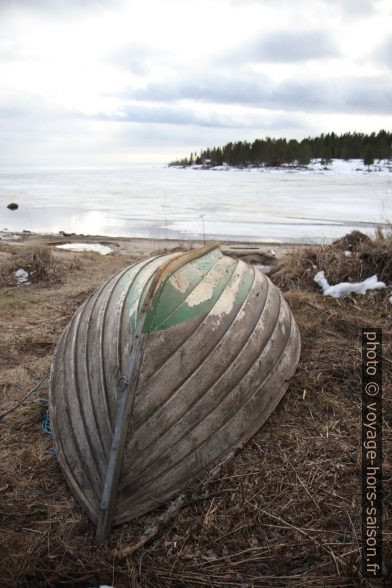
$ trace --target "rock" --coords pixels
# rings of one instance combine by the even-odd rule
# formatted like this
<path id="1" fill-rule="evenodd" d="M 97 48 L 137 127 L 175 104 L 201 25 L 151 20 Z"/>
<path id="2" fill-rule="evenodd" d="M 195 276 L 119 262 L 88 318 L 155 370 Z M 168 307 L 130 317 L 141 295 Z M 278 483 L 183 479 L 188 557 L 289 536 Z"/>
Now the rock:
<path id="1" fill-rule="evenodd" d="M 9 209 L 13 211 L 13 210 L 17 210 L 19 208 L 18 204 L 17 204 L 13 202 L 7 205 L 8 210 Z"/>

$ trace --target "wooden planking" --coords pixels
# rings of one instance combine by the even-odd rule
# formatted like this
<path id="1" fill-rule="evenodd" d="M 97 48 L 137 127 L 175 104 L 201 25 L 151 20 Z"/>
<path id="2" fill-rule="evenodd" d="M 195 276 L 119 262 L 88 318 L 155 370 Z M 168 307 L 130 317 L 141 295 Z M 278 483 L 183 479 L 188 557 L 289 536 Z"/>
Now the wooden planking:
<path id="1" fill-rule="evenodd" d="M 122 315 L 121 305 L 125 305 L 124 314 L 129 316 L 133 307 L 137 308 L 141 294 L 146 284 L 151 278 L 164 260 L 173 256 L 167 255 L 139 263 L 134 266 L 127 281 L 117 281 L 113 289 L 107 299 L 101 315 L 103 321 L 97 325 L 100 337 L 100 355 L 98 359 L 101 370 L 101 384 L 105 394 L 109 399 L 110 428 L 113 432 L 114 421 L 117 407 L 117 383 L 121 375 L 120 368 L 118 362 L 119 356 L 117 346 L 117 341 L 114 337 L 118 331 L 117 323 L 121 321 Z M 121 333 L 122 347 L 129 351 L 129 341 L 132 337 L 132 332 L 128 321 L 125 325 L 125 331 Z M 128 292 L 128 296 L 122 296 L 124 290 Z M 128 287 L 131 281 L 131 288 Z"/>
<path id="2" fill-rule="evenodd" d="M 72 492 L 80 504 L 82 504 L 91 519 L 95 521 L 95 516 L 97 504 L 94 497 L 87 486 L 89 480 L 84 480 L 85 484 L 80 488 L 80 472 L 81 462 L 78 454 L 68 443 L 69 436 L 66 424 L 66 409 L 64 387 L 64 379 L 65 365 L 60 361 L 54 361 L 51 368 L 49 403 L 51 426 L 54 444 L 56 448 L 58 461 Z M 63 357 L 64 348 L 68 332 L 71 325 L 68 325 L 61 337 L 55 352 L 55 358 Z"/>
<path id="3" fill-rule="evenodd" d="M 63 465 L 62 457 L 65 456 L 65 473 L 70 472 L 72 476 L 70 487 L 77 496 L 83 496 L 82 504 L 89 510 L 95 513 L 98 502 L 99 490 L 96 486 L 94 477 L 99 474 L 91 471 L 91 467 L 86 467 L 83 451 L 88 445 L 86 437 L 86 432 L 80 433 L 82 418 L 75 406 L 77 399 L 70 405 L 67 396 L 67 391 L 73 388 L 72 373 L 68 366 L 70 355 L 72 336 L 74 332 L 73 327 L 79 322 L 82 309 L 79 309 L 64 335 L 60 347 L 63 360 L 59 369 L 55 370 L 55 379 L 51 381 L 51 404 L 56 407 L 51 413 L 52 430 L 56 432 L 54 439 L 59 461 Z M 82 438 L 81 443 L 79 439 L 80 434 Z"/>
<path id="4" fill-rule="evenodd" d="M 208 358 L 210 352 L 220 339 L 222 335 L 227 329 L 231 320 L 229 316 L 227 321 L 219 321 L 215 329 L 205 327 L 211 314 L 204 318 L 198 328 L 191 334 L 181 347 L 175 350 L 162 366 L 158 369 L 154 373 L 147 381 L 141 376 L 139 399 L 134 411 L 132 427 L 134 431 L 162 406 L 171 395 L 178 379 L 185 381 L 193 372 L 197 364 Z M 241 279 L 240 275 L 234 276 L 234 267 L 228 274 L 227 288 L 238 286 Z M 151 372 L 148 363 L 150 355 L 144 359 L 143 371 Z M 224 294 L 221 295 L 214 308 L 224 303 Z M 151 394 L 147 393 L 150 386 L 155 392 Z M 150 341 L 154 339 L 154 333 L 149 336 Z M 206 337 L 206 330 L 209 335 Z"/>
<path id="5" fill-rule="evenodd" d="M 175 369 L 176 357 L 171 358 L 167 365 L 168 371 L 172 378 L 169 389 L 172 393 L 154 414 L 140 418 L 137 405 L 134 410 L 133 434 L 124 463 L 124 484 L 129 482 L 132 486 L 140 473 L 163 451 L 175 445 L 181 437 L 187 435 L 188 431 L 211 410 L 211 403 L 219 402 L 218 391 L 209 392 L 213 385 L 238 356 L 259 318 L 258 313 L 246 312 L 247 306 L 245 301 L 244 305 L 235 305 L 220 326 L 222 328 L 214 330 L 215 339 L 211 335 L 211 323 L 215 319 L 210 315 L 204 319 L 202 327 L 188 341 L 185 349 L 179 349 L 176 353 L 184 358 L 184 363 L 188 365 L 188 375 L 184 378 L 182 371 Z M 149 382 L 142 392 L 145 399 L 159 397 L 159 380 Z M 233 292 L 241 279 L 241 273 L 238 273 L 236 278 L 232 280 Z M 263 297 L 260 301 L 260 311 L 265 306 Z M 199 342 L 208 339 L 208 344 L 201 346 Z M 228 389 L 226 381 L 221 388 Z M 219 311 L 219 301 L 214 310 Z M 140 421 L 140 427 L 135 428 Z M 254 286 L 256 292 L 257 282 Z M 222 308 L 224 303 L 221 298 Z M 232 337 L 235 330 L 236 336 Z"/>
<path id="6" fill-rule="evenodd" d="M 132 333 L 126 310 L 122 312 L 122 306 L 126 306 L 127 294 L 136 276 L 143 272 L 140 291 L 147 279 L 151 276 L 164 260 L 172 256 L 171 254 L 140 262 L 119 272 L 93 293 L 78 310 L 65 331 L 56 350 L 51 372 L 50 395 L 51 421 L 60 464 L 67 480 L 78 501 L 82 503 L 91 518 L 95 521 L 103 484 L 112 437 L 112 424 L 109 417 L 110 410 L 115 411 L 117 399 L 116 387 L 120 372 L 118 364 L 118 347 L 113 337 L 113 329 L 121 333 L 121 350 L 128 354 L 132 343 Z M 105 368 L 108 360 L 114 373 L 108 379 Z M 121 327 L 116 326 L 116 321 L 122 321 Z M 105 361 L 101 360 L 104 347 Z M 117 383 L 112 391 L 113 379 Z M 110 324 L 108 329 L 107 320 L 108 316 Z"/>
<path id="7" fill-rule="evenodd" d="M 193 335 L 197 336 L 199 342 L 198 327 L 202 324 L 205 319 L 205 315 L 201 314 L 196 317 L 173 326 L 169 329 L 157 330 L 148 339 L 140 382 L 140 389 L 139 394 L 143 396 L 143 388 L 147 385 L 147 381 L 152 377 L 156 379 L 160 379 L 160 370 L 173 355 L 187 343 L 188 339 Z M 206 280 L 212 276 L 220 275 L 222 281 L 222 291 L 230 281 L 238 265 L 237 262 L 229 258 L 221 256 L 216 263 L 205 275 Z M 184 298 L 180 306 L 185 306 L 188 298 Z M 194 293 L 198 286 L 189 291 L 188 296 Z M 174 310 L 178 311 L 179 307 Z"/>
<path id="8" fill-rule="evenodd" d="M 179 492 L 185 486 L 184 479 L 188 485 L 193 480 L 203 474 L 207 467 L 235 447 L 240 447 L 256 432 L 269 416 L 283 395 L 293 374 L 292 357 L 299 357 L 299 340 L 297 327 L 294 326 L 279 362 L 261 386 L 254 373 L 249 374 L 249 379 L 253 384 L 249 389 L 249 396 L 243 405 L 238 404 L 237 411 L 233 412 L 228 421 L 224 415 L 222 426 L 214 430 L 213 436 L 208 436 L 208 431 L 204 431 L 205 441 L 200 445 L 201 430 L 194 432 L 190 451 L 186 455 L 175 453 L 178 460 L 174 466 L 168 469 L 157 478 L 149 481 L 146 488 L 141 487 L 128 496 L 122 496 L 114 523 L 118 524 L 132 517 L 139 516 L 165 502 Z M 234 390 L 238 398 L 243 397 L 243 386 Z M 202 428 L 208 429 L 208 424 L 203 422 Z M 256 364 L 255 369 L 260 369 L 260 364 Z"/>
<path id="9" fill-rule="evenodd" d="M 134 498 L 137 491 L 143 493 L 147 485 L 151 491 L 151 480 L 162 479 L 163 474 L 169 470 L 172 478 L 176 479 L 176 465 L 206 439 L 212 436 L 222 423 L 236 413 L 246 398 L 252 382 L 261 383 L 265 373 L 269 373 L 280 357 L 286 345 L 286 337 L 284 329 L 288 322 L 284 320 L 288 307 L 280 303 L 280 296 L 270 296 L 264 313 L 258 315 L 258 321 L 255 329 L 248 336 L 248 341 L 233 363 L 227 362 L 230 366 L 224 378 L 218 379 L 218 384 L 210 386 L 204 398 L 201 393 L 201 401 L 188 412 L 183 413 L 182 419 L 175 425 L 169 422 L 166 434 L 160 444 L 166 451 L 161 450 L 160 459 L 144 473 L 141 479 L 131 479 L 128 491 L 124 489 L 124 498 L 129 494 Z M 141 451 L 132 468 L 132 474 L 138 467 L 143 467 L 143 458 L 148 455 L 148 451 Z M 212 367 L 216 367 L 218 363 L 211 358 Z M 196 387 L 197 394 L 201 386 Z M 189 478 L 189 471 L 185 475 Z M 159 450 L 159 444 L 155 447 Z"/>

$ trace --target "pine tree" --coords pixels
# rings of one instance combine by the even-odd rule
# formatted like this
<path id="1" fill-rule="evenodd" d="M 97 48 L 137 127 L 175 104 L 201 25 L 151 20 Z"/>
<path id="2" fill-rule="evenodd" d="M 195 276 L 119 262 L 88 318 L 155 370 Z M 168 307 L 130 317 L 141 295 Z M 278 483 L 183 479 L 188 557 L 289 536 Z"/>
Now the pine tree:
<path id="1" fill-rule="evenodd" d="M 369 170 L 370 165 L 373 165 L 374 161 L 374 152 L 373 147 L 369 144 L 368 143 L 365 147 L 364 155 L 363 160 L 364 165 L 367 165 Z"/>
<path id="2" fill-rule="evenodd" d="M 301 165 L 305 166 L 309 164 L 312 156 L 311 150 L 308 142 L 304 141 L 302 141 L 299 146 L 298 161 L 299 165 Z"/>
<path id="3" fill-rule="evenodd" d="M 378 133 L 365 134 L 355 132 L 338 135 L 334 133 L 322 134 L 318 137 L 309 137 L 299 142 L 295 139 L 280 138 L 276 139 L 268 137 L 264 139 L 257 139 L 252 143 L 245 141 L 231 142 L 221 147 L 208 148 L 200 151 L 200 155 L 195 152 L 190 154 L 190 157 L 175 161 L 170 164 L 186 166 L 203 163 L 210 160 L 211 165 L 220 165 L 224 163 L 235 166 L 261 165 L 278 166 L 297 162 L 301 165 L 307 165 L 312 158 L 320 158 L 323 164 L 327 166 L 332 158 L 355 159 L 363 159 L 365 164 L 369 166 L 377 159 L 390 159 L 392 155 L 392 133 L 381 129 Z"/>

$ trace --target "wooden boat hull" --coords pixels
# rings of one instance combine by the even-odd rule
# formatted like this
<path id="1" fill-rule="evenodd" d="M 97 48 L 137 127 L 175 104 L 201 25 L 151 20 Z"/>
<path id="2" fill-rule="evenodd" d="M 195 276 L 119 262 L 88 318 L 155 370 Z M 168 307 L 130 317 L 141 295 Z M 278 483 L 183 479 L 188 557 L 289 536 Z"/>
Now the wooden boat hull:
<path id="1" fill-rule="evenodd" d="M 299 332 L 289 308 L 279 291 L 266 276 L 253 267 L 223 255 L 218 248 L 207 248 L 191 254 L 161 256 L 136 263 L 114 276 L 90 296 L 78 310 L 62 336 L 53 359 L 50 387 L 50 415 L 58 460 L 71 490 L 92 521 L 98 523 L 103 510 L 109 527 L 135 518 L 161 505 L 177 494 L 235 447 L 242 446 L 263 424 L 282 397 L 297 366 L 300 350 Z"/>

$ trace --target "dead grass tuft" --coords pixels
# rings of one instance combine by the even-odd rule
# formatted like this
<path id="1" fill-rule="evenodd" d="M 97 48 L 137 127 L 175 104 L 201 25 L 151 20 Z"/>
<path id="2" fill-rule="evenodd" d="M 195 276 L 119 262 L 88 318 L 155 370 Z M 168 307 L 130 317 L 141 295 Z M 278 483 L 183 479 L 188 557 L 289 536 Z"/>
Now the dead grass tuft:
<path id="1" fill-rule="evenodd" d="M 45 284 L 62 282 L 66 273 L 73 269 L 80 269 L 82 265 L 81 261 L 75 257 L 68 259 L 60 259 L 54 256 L 50 247 L 42 246 L 40 247 L 35 247 L 21 254 L 15 254 L 9 259 L 0 262 L 0 287 L 17 285 L 17 281 L 15 275 L 15 271 L 19 269 L 25 270 L 28 274 L 28 279 L 30 283 L 40 283 Z"/>
<path id="2" fill-rule="evenodd" d="M 319 288 L 314 281 L 314 276 L 318 271 L 323 270 L 330 285 L 342 282 L 356 282 L 361 281 L 377 273 L 379 280 L 384 281 L 387 285 L 392 284 L 392 232 L 383 233 L 379 231 L 373 240 L 358 231 L 354 231 L 345 237 L 329 245 L 312 247 L 304 249 L 294 248 L 282 261 L 274 274 L 274 282 L 283 289 L 303 289 L 318 292 Z"/>
<path id="3" fill-rule="evenodd" d="M 48 247 L 39 247 L 29 253 L 24 264 L 32 283 L 42 282 L 40 281 L 54 282 L 59 280 L 61 274 L 60 272 L 62 268 L 59 267 L 59 263 L 54 257 L 51 251 Z"/>

